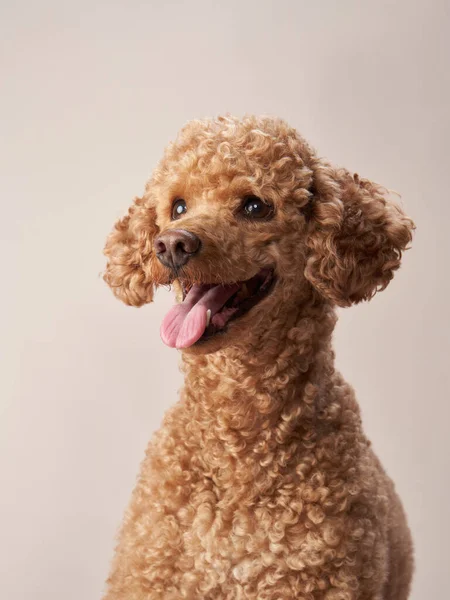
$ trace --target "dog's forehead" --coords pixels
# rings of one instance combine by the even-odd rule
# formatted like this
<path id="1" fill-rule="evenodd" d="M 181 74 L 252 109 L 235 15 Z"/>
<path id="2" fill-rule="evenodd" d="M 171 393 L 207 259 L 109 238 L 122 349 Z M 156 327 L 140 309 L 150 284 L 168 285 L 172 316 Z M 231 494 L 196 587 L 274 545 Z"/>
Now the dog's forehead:
<path id="1" fill-rule="evenodd" d="M 239 123 L 234 126 L 215 130 L 200 125 L 183 132 L 168 148 L 162 160 L 158 179 L 165 182 L 170 187 L 172 196 L 186 195 L 214 202 L 246 194 L 261 194 L 271 198 L 285 197 L 286 188 L 308 187 L 311 172 L 308 166 L 310 155 L 309 149 L 296 134 L 294 130 L 281 131 L 280 126 L 274 131 L 268 131 L 269 128 L 244 126 Z"/>

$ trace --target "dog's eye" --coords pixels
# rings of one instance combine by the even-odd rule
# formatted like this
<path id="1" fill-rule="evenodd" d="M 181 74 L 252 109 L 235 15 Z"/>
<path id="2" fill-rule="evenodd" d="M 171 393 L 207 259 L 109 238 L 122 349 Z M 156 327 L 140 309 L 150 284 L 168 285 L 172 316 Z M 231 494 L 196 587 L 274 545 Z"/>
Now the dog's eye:
<path id="1" fill-rule="evenodd" d="M 244 198 L 242 206 L 242 212 L 244 216 L 250 219 L 266 219 L 272 216 L 273 212 L 273 206 L 262 200 L 256 196 L 251 195 Z"/>
<path id="2" fill-rule="evenodd" d="M 186 203 L 184 199 L 178 198 L 173 202 L 172 209 L 172 220 L 176 220 L 177 219 L 184 214 L 187 210 L 187 208 Z"/>

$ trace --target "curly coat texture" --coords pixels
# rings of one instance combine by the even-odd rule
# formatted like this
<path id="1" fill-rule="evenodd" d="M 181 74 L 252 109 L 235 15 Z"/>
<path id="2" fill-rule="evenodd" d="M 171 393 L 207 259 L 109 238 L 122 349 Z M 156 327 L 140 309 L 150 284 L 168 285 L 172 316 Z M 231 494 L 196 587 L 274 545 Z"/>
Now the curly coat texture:
<path id="1" fill-rule="evenodd" d="M 156 286 L 172 283 L 181 300 L 180 281 L 226 283 L 248 279 L 268 264 L 275 270 L 276 282 L 270 294 L 240 318 L 230 322 L 226 332 L 181 352 L 185 383 L 178 403 L 166 414 L 163 425 L 151 440 L 119 537 L 104 600 L 285 600 L 402 600 L 408 597 L 413 566 L 411 538 L 403 511 L 394 488 L 364 434 L 354 392 L 335 369 L 331 339 L 336 320 L 335 306 L 347 306 L 370 298 L 389 284 L 411 239 L 413 224 L 390 199 L 383 188 L 322 161 L 296 131 L 279 119 L 250 117 L 240 120 L 229 116 L 189 123 L 167 149 L 140 199 L 136 199 L 127 216 L 117 223 L 106 244 L 107 266 L 104 278 L 119 299 L 135 307 L 151 301 Z M 203 249 L 175 276 L 156 259 L 153 242 L 159 232 L 181 227 L 198 235 Z M 273 219 L 253 223 L 238 216 L 243 197 L 252 194 L 274 205 Z M 171 220 L 172 202 L 182 196 L 189 210 L 175 222 Z"/>

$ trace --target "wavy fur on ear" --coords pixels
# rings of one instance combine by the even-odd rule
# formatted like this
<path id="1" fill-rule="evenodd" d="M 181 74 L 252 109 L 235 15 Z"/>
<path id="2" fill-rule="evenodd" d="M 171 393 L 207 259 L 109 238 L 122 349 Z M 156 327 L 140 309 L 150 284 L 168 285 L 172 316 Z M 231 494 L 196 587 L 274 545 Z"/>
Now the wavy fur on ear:
<path id="1" fill-rule="evenodd" d="M 376 292 L 386 288 L 400 264 L 402 253 L 411 241 L 414 224 L 397 205 L 388 199 L 387 190 L 376 184 L 351 174 L 344 169 L 336 169 L 318 159 L 314 167 L 314 183 L 316 194 L 307 240 L 308 254 L 305 276 L 321 294 L 339 306 L 347 306 L 373 297 Z"/>
<path id="2" fill-rule="evenodd" d="M 111 288 L 116 297 L 128 305 L 139 306 L 152 301 L 153 297 L 155 279 L 152 272 L 153 241 L 158 229 L 156 223 L 156 211 L 148 196 L 144 195 L 144 197 L 135 199 L 126 216 L 116 222 L 112 232 L 107 239 L 104 252 L 108 259 L 106 269 L 103 277 L 105 281 Z"/>

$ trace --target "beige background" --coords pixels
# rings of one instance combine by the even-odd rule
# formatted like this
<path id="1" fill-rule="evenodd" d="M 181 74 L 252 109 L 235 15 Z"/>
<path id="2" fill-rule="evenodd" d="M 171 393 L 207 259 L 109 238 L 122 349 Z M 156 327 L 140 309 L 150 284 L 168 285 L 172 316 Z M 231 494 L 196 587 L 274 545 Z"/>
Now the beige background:
<path id="1" fill-rule="evenodd" d="M 414 244 L 392 286 L 369 304 L 342 311 L 335 339 L 339 367 L 358 392 L 368 433 L 404 499 L 416 543 L 417 565 L 413 599 L 444 598 L 448 587 L 450 522 L 449 515 L 449 313 L 450 205 L 448 195 L 449 158 L 449 6 L 447 2 L 377 1 L 106 2 L 6 2 L 0 6 L 1 48 L 1 265 L 0 597 L 5 600 L 74 600 L 99 598 L 113 549 L 113 537 L 128 499 L 147 440 L 181 385 L 177 352 L 164 347 L 158 335 L 160 321 L 172 298 L 161 290 L 154 305 L 138 310 L 119 305 L 101 280 L 103 241 L 113 222 L 139 192 L 166 143 L 188 119 L 222 113 L 271 113 L 288 119 L 329 159 L 399 191 L 418 228 Z"/>

